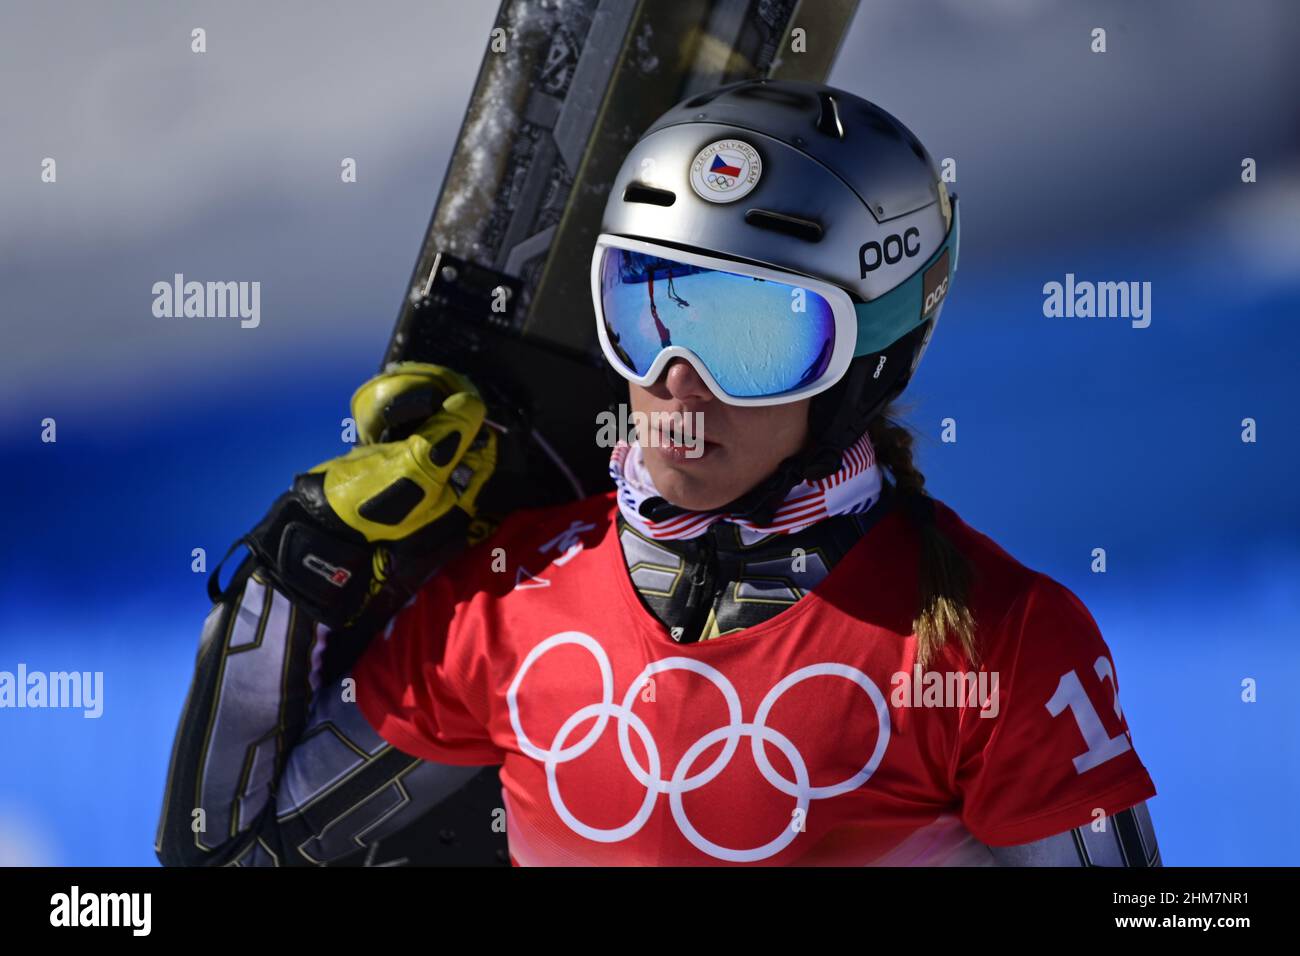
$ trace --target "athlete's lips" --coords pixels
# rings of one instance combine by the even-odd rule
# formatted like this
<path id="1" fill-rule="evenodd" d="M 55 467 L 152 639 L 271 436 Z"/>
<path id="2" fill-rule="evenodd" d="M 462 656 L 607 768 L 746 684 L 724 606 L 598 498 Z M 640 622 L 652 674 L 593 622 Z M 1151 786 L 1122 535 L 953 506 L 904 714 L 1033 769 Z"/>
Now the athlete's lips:
<path id="1" fill-rule="evenodd" d="M 679 439 L 674 432 L 670 422 L 664 422 L 659 427 L 657 435 L 658 443 L 663 447 L 683 446 L 692 449 L 702 446 L 706 449 L 719 447 L 722 443 L 709 439 L 703 438 L 702 429 L 690 435 L 684 435 Z"/>
<path id="2" fill-rule="evenodd" d="M 706 442 L 701 445 L 681 445 L 660 443 L 654 446 L 654 451 L 662 457 L 676 464 L 692 464 L 710 458 L 715 452 L 718 446 L 714 443 Z"/>
<path id="3" fill-rule="evenodd" d="M 720 446 L 718 442 L 704 439 L 699 432 L 687 435 L 674 435 L 675 430 L 670 420 L 661 423 L 651 443 L 658 455 L 674 464 L 689 465 L 712 457 Z"/>

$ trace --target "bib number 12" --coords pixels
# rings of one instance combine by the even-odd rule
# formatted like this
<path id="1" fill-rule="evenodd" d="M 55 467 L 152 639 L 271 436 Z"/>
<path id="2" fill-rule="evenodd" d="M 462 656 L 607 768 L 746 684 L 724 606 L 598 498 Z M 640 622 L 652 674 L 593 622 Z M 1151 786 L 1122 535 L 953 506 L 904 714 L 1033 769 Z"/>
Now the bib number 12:
<path id="1" fill-rule="evenodd" d="M 1056 690 L 1045 706 L 1053 717 L 1060 715 L 1068 707 L 1087 746 L 1085 752 L 1073 758 L 1076 773 L 1080 774 L 1132 749 L 1126 733 L 1112 737 L 1108 735 L 1075 670 L 1071 669 L 1061 677 Z M 1099 682 L 1110 680 L 1114 697 L 1114 708 L 1117 716 L 1122 716 L 1115 685 L 1113 668 L 1108 658 L 1103 655 L 1096 660 L 1094 667 Z"/>

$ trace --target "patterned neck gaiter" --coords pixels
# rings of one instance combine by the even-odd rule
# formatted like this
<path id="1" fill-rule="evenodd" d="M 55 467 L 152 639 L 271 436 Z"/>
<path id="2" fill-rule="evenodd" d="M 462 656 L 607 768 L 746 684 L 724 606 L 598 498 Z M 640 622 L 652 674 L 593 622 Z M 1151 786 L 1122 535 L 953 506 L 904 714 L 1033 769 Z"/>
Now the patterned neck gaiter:
<path id="1" fill-rule="evenodd" d="M 609 472 L 617 487 L 617 502 L 623 518 L 646 537 L 660 541 L 696 538 L 718 521 L 731 521 L 738 526 L 743 541 L 755 541 L 772 534 L 798 532 L 830 516 L 862 513 L 880 499 L 883 478 L 868 437 L 865 432 L 842 456 L 840 469 L 824 479 L 802 481 L 790 490 L 769 524 L 758 526 L 745 519 L 719 511 L 700 512 L 677 508 L 668 516 L 654 520 L 642 514 L 643 504 L 663 500 L 655 488 L 645 463 L 643 446 L 619 442 L 611 457 Z"/>

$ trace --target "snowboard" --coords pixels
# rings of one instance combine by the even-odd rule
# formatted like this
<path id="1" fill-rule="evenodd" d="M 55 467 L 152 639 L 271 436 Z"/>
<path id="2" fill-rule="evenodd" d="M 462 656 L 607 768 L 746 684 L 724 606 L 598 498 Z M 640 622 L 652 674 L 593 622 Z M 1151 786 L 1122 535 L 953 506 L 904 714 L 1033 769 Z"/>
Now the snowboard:
<path id="1" fill-rule="evenodd" d="M 515 509 L 551 505 L 607 490 L 609 450 L 595 444 L 596 417 L 616 400 L 598 344 L 590 292 L 590 260 L 608 190 L 627 152 L 653 120 L 685 97 L 728 83 L 763 77 L 824 81 L 858 4 L 854 0 L 503 0 L 487 40 L 487 50 L 381 367 L 410 359 L 444 365 L 463 373 L 482 391 L 498 439 L 499 464 L 479 497 L 479 537 Z M 422 820 L 345 862 L 370 864 L 509 864 L 504 831 L 492 823 L 502 803 L 497 768 L 488 768 Z"/>

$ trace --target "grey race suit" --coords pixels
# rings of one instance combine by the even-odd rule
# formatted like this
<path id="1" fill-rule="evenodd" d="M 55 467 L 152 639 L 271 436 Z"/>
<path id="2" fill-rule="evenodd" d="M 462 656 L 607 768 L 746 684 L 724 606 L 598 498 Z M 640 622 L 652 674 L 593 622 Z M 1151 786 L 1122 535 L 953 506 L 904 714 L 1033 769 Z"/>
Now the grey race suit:
<path id="1" fill-rule="evenodd" d="M 164 865 L 265 865 L 322 864 L 375 850 L 379 840 L 413 823 L 480 773 L 480 768 L 440 765 L 406 755 L 381 740 L 346 696 L 345 676 L 317 688 L 326 633 L 261 578 L 247 561 L 204 623 L 193 681 L 176 735 L 155 849 Z M 493 862 L 486 851 L 481 862 Z"/>
<path id="2" fill-rule="evenodd" d="M 379 738 L 348 697 L 348 677 L 328 677 L 326 633 L 265 582 L 246 561 L 204 623 L 194 678 L 175 739 L 156 847 L 160 860 L 167 865 L 279 865 L 374 861 L 379 842 L 420 820 L 420 829 L 385 844 L 385 855 L 416 862 L 439 862 L 433 826 L 458 798 L 463 802 L 460 818 L 475 821 L 462 836 L 479 838 L 473 862 L 502 862 L 495 852 L 489 811 L 499 803 L 494 775 L 478 768 L 436 764 L 403 753 Z M 753 607 L 775 615 L 811 590 L 862 533 L 895 503 L 888 486 L 880 502 L 865 514 L 827 519 L 796 535 L 779 535 L 742 547 L 733 525 L 720 521 L 696 540 L 651 542 L 620 522 L 621 546 L 642 600 L 682 643 L 754 624 Z M 1018 847 L 991 848 L 992 859 L 1001 865 L 1159 866 L 1159 852 L 1147 807 L 1141 804 L 1115 815 L 1106 833 L 1083 827 Z M 771 568 L 787 561 L 792 546 L 816 557 L 796 579 L 775 582 Z M 755 587 L 765 588 L 765 602 L 737 604 L 733 597 Z M 669 593 L 661 584 L 667 578 L 691 584 Z"/>

